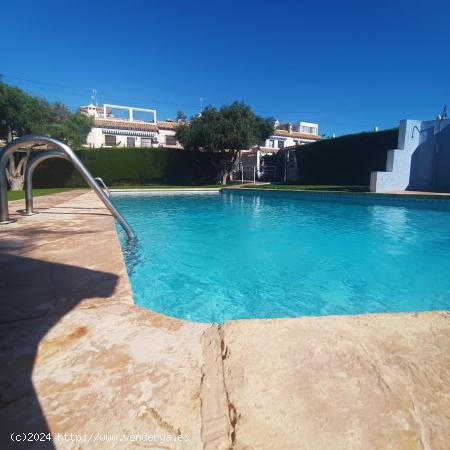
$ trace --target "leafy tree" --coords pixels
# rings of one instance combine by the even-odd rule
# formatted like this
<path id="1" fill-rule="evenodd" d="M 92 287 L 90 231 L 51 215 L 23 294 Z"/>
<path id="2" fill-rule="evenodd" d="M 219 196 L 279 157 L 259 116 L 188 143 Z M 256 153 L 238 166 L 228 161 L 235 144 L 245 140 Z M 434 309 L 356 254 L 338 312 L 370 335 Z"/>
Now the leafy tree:
<path id="1" fill-rule="evenodd" d="M 186 150 L 200 150 L 220 153 L 222 157 L 222 185 L 227 183 L 232 167 L 235 162 L 240 150 L 247 149 L 264 141 L 273 133 L 273 120 L 260 117 L 253 112 L 250 107 L 240 102 L 235 102 L 230 105 L 222 106 L 219 110 L 209 105 L 199 116 L 192 118 L 189 124 L 181 124 L 176 127 L 176 137 Z"/>
<path id="2" fill-rule="evenodd" d="M 61 121 L 65 119 L 70 115 L 70 111 L 66 105 L 64 103 L 60 102 L 55 102 L 49 105 L 52 112 L 54 119 L 58 121 Z"/>
<path id="3" fill-rule="evenodd" d="M 27 93 L 17 87 L 11 86 L 0 81 L 0 139 L 10 142 L 13 138 L 28 134 L 40 134 L 50 136 L 72 145 L 79 146 L 83 144 L 93 124 L 92 118 L 76 113 L 72 113 L 62 102 L 50 103 L 45 100 Z M 24 176 L 25 169 L 31 152 L 27 151 L 12 156 L 8 163 L 7 178 L 12 190 L 19 190 L 23 188 Z"/>
<path id="4" fill-rule="evenodd" d="M 178 110 L 176 115 L 176 119 L 177 123 L 179 121 L 186 121 L 187 117 L 186 116 L 183 112 L 184 111 Z"/>
<path id="5" fill-rule="evenodd" d="M 72 146 L 79 147 L 85 143 L 88 134 L 93 126 L 93 119 L 86 115 L 79 113 L 73 113 L 69 112 L 67 116 L 61 120 L 55 121 L 47 125 L 46 130 L 48 135 L 63 142 L 67 143 Z"/>
<path id="6" fill-rule="evenodd" d="M 52 112 L 49 103 L 44 100 L 29 94 L 16 87 L 8 85 L 4 83 L 0 83 L 0 137 L 9 142 L 16 136 L 27 134 L 44 132 L 45 126 L 52 120 Z"/>

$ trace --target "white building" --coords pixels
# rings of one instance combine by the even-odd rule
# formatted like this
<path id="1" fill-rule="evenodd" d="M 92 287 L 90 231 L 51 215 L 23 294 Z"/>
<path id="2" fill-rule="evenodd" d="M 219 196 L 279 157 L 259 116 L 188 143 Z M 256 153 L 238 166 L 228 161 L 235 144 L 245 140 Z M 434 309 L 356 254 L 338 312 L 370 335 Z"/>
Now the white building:
<path id="1" fill-rule="evenodd" d="M 274 125 L 274 133 L 266 140 L 264 144 L 259 146 L 259 149 L 264 151 L 275 152 L 279 149 L 310 143 L 321 139 L 318 130 L 319 127 L 317 123 L 312 123 L 300 121 L 298 125 L 294 125 L 290 123 L 282 124 L 277 120 Z"/>
<path id="2" fill-rule="evenodd" d="M 94 118 L 94 126 L 87 137 L 87 146 L 95 148 L 106 147 L 157 147 L 182 148 L 181 144 L 175 139 L 175 129 L 176 123 L 170 120 L 162 121 L 157 120 L 156 110 L 115 105 L 104 104 L 103 106 L 98 106 L 91 104 L 87 106 L 80 107 L 81 112 Z"/>
<path id="3" fill-rule="evenodd" d="M 286 150 L 286 180 L 293 179 L 294 175 L 291 176 L 290 173 L 297 175 L 297 164 L 294 150 L 296 146 L 316 142 L 322 138 L 318 133 L 319 124 L 300 121 L 297 126 L 290 123 L 282 124 L 277 120 L 274 124 L 274 133 L 262 144 L 246 150 L 241 151 L 238 159 L 235 164 L 235 169 L 243 176 L 242 172 L 251 173 L 251 176 L 261 173 L 264 157 Z"/>

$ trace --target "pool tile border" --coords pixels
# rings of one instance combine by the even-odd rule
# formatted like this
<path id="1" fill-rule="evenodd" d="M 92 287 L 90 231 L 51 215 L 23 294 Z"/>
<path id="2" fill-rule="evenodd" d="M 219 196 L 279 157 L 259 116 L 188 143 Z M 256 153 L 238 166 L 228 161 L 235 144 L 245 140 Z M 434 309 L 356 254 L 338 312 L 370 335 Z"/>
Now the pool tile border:
<path id="1" fill-rule="evenodd" d="M 419 207 L 450 211 L 450 195 L 418 194 L 386 193 L 372 193 L 366 192 L 356 193 L 352 192 L 324 191 L 280 190 L 275 189 L 239 188 L 225 188 L 220 192 L 227 193 L 237 193 L 245 195 L 250 195 L 266 193 L 270 196 L 281 198 L 290 198 L 295 197 L 311 201 L 337 202 L 349 204 L 372 205 Z"/>

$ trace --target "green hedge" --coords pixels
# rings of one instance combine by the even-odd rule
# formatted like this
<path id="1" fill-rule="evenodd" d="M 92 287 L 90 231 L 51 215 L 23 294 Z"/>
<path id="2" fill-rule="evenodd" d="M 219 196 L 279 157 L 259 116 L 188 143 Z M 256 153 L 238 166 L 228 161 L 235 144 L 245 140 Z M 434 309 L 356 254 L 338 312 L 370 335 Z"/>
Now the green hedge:
<path id="1" fill-rule="evenodd" d="M 102 178 L 107 185 L 120 184 L 137 184 L 156 183 L 189 185 L 212 184 L 217 181 L 217 170 L 214 165 L 217 155 L 201 152 L 189 152 L 184 150 L 159 148 L 155 149 L 147 148 L 109 148 L 107 149 L 84 149 L 76 152 L 91 174 Z M 64 160 L 52 159 L 44 162 L 35 170 L 33 185 L 37 188 L 70 187 L 79 187 L 87 185 L 70 163 Z"/>
<path id="2" fill-rule="evenodd" d="M 385 171 L 387 150 L 397 148 L 398 128 L 375 132 L 368 132 L 324 140 L 298 147 L 296 151 L 297 163 L 299 171 L 299 180 L 300 184 L 341 185 L 369 185 L 371 171 Z"/>

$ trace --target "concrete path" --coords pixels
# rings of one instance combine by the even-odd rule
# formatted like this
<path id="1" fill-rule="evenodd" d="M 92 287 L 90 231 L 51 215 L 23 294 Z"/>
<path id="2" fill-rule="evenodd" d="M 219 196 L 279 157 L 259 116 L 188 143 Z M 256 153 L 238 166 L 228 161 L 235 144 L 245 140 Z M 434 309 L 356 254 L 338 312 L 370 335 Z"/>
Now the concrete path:
<path id="1" fill-rule="evenodd" d="M 0 226 L 0 448 L 117 449 L 139 448 L 210 449 L 320 449 L 339 448 L 446 449 L 450 440 L 450 315 L 445 312 L 243 321 L 230 322 L 221 326 L 180 321 L 135 306 L 112 217 L 92 193 L 69 192 L 34 199 L 39 214 L 28 218 L 12 213 L 17 223 Z M 52 442 L 11 442 L 11 433 L 52 433 Z M 12 212 L 23 207 L 22 202 L 10 202 Z"/>

